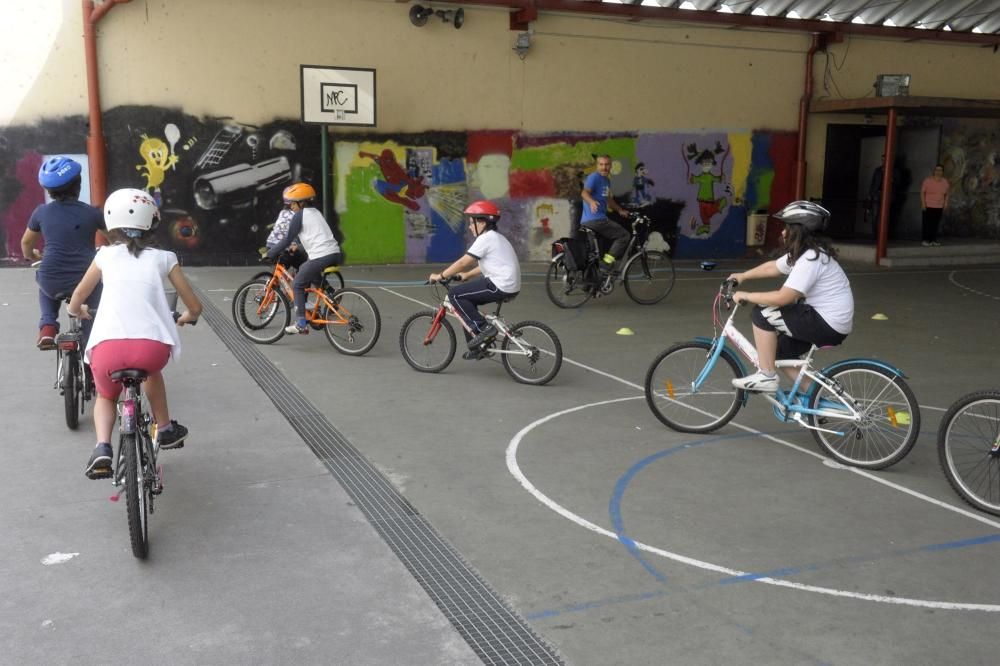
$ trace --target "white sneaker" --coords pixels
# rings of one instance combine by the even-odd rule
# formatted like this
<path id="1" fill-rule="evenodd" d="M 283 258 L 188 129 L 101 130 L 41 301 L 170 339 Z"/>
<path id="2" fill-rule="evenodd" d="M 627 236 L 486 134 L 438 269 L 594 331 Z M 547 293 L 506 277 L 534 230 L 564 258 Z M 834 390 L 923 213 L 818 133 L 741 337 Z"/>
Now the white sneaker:
<path id="1" fill-rule="evenodd" d="M 932 243 L 928 241 L 922 241 L 921 244 L 924 247 L 928 247 L 932 246 Z"/>
<path id="2" fill-rule="evenodd" d="M 774 392 L 778 389 L 779 384 L 777 375 L 767 375 L 759 371 L 751 375 L 745 377 L 733 379 L 731 384 L 736 388 L 747 391 L 760 392 Z"/>

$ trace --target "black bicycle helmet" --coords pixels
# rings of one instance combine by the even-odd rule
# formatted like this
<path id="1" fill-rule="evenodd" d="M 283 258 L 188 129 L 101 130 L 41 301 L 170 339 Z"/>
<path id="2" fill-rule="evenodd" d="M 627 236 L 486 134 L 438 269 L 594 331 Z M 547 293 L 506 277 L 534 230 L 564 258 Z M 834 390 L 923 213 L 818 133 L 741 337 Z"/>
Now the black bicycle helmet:
<path id="1" fill-rule="evenodd" d="M 787 224 L 794 224 L 801 225 L 810 232 L 822 231 L 826 226 L 831 216 L 830 212 L 821 205 L 809 201 L 799 200 L 787 205 L 772 216 Z"/>

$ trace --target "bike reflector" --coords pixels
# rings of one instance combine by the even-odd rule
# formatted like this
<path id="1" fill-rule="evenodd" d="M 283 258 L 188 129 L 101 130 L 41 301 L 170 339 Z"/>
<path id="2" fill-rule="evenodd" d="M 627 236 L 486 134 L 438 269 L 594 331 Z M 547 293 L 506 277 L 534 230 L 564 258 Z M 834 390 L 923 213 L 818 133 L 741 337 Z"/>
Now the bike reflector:
<path id="1" fill-rule="evenodd" d="M 63 351 L 76 351 L 78 348 L 78 343 L 74 338 L 69 340 L 62 340 L 58 341 L 58 348 Z"/>

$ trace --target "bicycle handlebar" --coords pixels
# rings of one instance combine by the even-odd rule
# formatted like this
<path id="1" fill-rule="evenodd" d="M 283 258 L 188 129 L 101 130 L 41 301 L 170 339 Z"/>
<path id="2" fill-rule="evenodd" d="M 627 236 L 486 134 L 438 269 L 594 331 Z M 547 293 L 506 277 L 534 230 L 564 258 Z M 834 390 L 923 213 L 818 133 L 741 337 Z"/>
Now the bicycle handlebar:
<path id="1" fill-rule="evenodd" d="M 443 286 L 446 286 L 452 282 L 461 282 L 462 278 L 460 274 L 458 274 L 436 281 L 427 280 L 424 284 L 429 285 L 439 284 Z"/>

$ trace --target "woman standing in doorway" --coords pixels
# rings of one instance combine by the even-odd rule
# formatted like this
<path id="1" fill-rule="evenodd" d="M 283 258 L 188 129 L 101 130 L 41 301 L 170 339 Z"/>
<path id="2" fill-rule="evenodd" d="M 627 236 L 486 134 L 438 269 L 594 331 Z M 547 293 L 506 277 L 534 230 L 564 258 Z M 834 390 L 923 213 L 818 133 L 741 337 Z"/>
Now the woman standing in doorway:
<path id="1" fill-rule="evenodd" d="M 934 167 L 932 175 L 924 179 L 920 190 L 922 213 L 922 244 L 925 247 L 941 245 L 937 240 L 937 233 L 944 210 L 948 204 L 950 184 L 944 176 L 943 166 L 939 164 Z"/>

